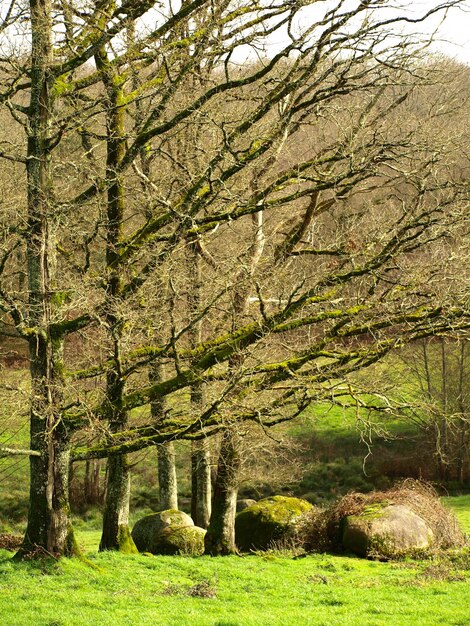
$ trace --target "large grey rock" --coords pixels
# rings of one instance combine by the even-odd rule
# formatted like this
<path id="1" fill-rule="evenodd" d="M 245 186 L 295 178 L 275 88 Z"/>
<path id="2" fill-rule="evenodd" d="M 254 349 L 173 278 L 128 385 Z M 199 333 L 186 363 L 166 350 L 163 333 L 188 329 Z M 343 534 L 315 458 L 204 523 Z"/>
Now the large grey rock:
<path id="1" fill-rule="evenodd" d="M 281 540 L 294 530 L 297 522 L 305 512 L 313 508 L 309 502 L 298 498 L 279 496 L 273 496 L 261 500 L 237 514 L 235 522 L 235 534 L 237 547 L 242 551 L 257 550 L 264 550 L 270 547 L 273 543 Z"/>
<path id="2" fill-rule="evenodd" d="M 161 535 L 167 529 L 174 529 L 180 527 L 194 527 L 194 523 L 190 516 L 181 511 L 171 509 L 148 515 L 137 521 L 132 531 L 132 537 L 137 548 L 141 552 L 149 552 L 155 554 L 159 554 L 160 547 L 162 540 Z"/>
<path id="3" fill-rule="evenodd" d="M 196 526 L 171 526 L 162 530 L 159 535 L 156 547 L 157 549 L 156 554 L 174 555 L 177 554 L 195 556 L 201 556 L 204 552 L 204 538 L 206 530 Z"/>
<path id="4" fill-rule="evenodd" d="M 344 518 L 342 526 L 342 544 L 344 548 L 360 556 L 367 556 L 372 555 L 388 557 L 430 547 L 434 539 L 433 533 L 424 520 L 413 512 L 410 508 L 404 505 L 383 503 L 370 505 L 360 514 Z"/>

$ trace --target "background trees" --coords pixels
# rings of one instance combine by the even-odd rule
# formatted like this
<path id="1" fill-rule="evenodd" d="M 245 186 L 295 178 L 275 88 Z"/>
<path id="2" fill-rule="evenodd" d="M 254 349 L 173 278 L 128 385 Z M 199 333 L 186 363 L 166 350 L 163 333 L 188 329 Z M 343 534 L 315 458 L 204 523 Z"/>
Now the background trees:
<path id="1" fill-rule="evenodd" d="M 72 446 L 74 459 L 108 457 L 108 484 L 102 548 L 130 547 L 127 525 L 129 471 L 126 453 L 179 438 L 199 440 L 221 431 L 225 442 L 234 442 L 247 419 L 267 427 L 300 414 L 310 403 L 349 392 L 343 380 L 407 341 L 468 327 L 468 293 L 457 277 L 453 291 L 440 288 L 440 244 L 451 236 L 458 243 L 467 231 L 467 191 L 461 133 L 446 134 L 460 90 L 454 83 L 441 92 L 449 71 L 420 59 L 420 46 L 392 32 L 404 16 L 385 12 L 380 1 L 314 4 L 319 13 L 307 13 L 305 4 L 208 3 L 198 0 L 160 7 L 151 2 L 59 2 L 32 0 L 28 6 L 12 4 L 3 24 L 12 44 L 2 60 L 2 114 L 12 116 L 1 142 L 2 158 L 19 182 L 10 192 L 2 226 L 1 303 L 7 322 L 28 345 L 31 379 L 31 510 L 23 551 L 39 546 L 53 553 L 73 552 L 67 495 L 68 463 Z M 32 33 L 31 45 L 16 33 L 26 24 Z M 235 445 L 227 456 L 238 458 Z"/>
<path id="2" fill-rule="evenodd" d="M 469 408 L 468 370 L 469 366 L 468 349 L 468 337 L 464 337 L 459 340 L 447 337 L 441 337 L 423 340 L 417 343 L 407 355 L 407 369 L 415 385 L 409 383 L 408 407 L 403 411 L 422 431 L 430 443 L 440 479 L 444 481 L 454 480 L 462 484 L 469 462 Z"/>

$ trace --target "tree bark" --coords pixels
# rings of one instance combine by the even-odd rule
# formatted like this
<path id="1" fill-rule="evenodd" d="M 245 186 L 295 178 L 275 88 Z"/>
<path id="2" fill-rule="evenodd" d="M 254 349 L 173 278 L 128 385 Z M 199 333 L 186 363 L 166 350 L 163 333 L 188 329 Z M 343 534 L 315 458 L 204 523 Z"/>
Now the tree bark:
<path id="1" fill-rule="evenodd" d="M 138 551 L 130 534 L 129 525 L 130 472 L 126 456 L 124 454 L 108 458 L 108 479 L 105 506 L 103 517 L 103 529 L 99 549 L 100 551 L 109 550 L 116 550 L 126 553 L 137 553 Z"/>
<path id="2" fill-rule="evenodd" d="M 217 473 L 212 504 L 212 513 L 209 526 L 205 538 L 205 553 L 213 556 L 233 554 L 237 552 L 235 541 L 235 520 L 238 489 L 238 482 L 240 466 L 239 441 L 239 436 L 235 429 L 228 428 L 223 432 L 220 450 Z"/>
<path id="3" fill-rule="evenodd" d="M 95 459 L 86 461 L 85 470 L 85 475 L 83 487 L 85 504 L 90 505 L 98 504 L 101 500 L 100 479 L 100 475 L 101 465 L 100 460 Z"/>
<path id="4" fill-rule="evenodd" d="M 120 264 L 119 249 L 123 235 L 124 209 L 124 187 L 119 168 L 125 153 L 125 110 L 122 85 L 108 57 L 106 50 L 102 47 L 94 57 L 106 90 L 107 102 L 106 116 L 107 148 L 106 176 L 109 184 L 107 196 L 106 251 L 107 280 L 106 285 L 106 318 L 113 351 L 113 367 L 107 377 L 107 396 L 109 407 L 110 432 L 115 433 L 127 428 L 128 417 L 126 411 L 120 409 L 125 389 L 125 378 L 121 370 L 122 335 L 125 323 L 122 307 L 122 292 L 123 276 Z M 100 550 L 114 550 L 126 552 L 137 552 L 128 527 L 130 484 L 130 471 L 126 455 L 108 458 L 107 485 Z"/>
<path id="5" fill-rule="evenodd" d="M 70 449 L 69 436 L 60 421 L 56 420 L 53 432 L 48 431 L 45 420 L 33 407 L 31 414 L 31 449 L 39 451 L 41 456 L 30 456 L 30 497 L 27 527 L 22 545 L 16 558 L 36 556 L 71 556 L 79 552 L 76 544 L 70 519 L 70 511 L 68 493 Z"/>
<path id="6" fill-rule="evenodd" d="M 178 496 L 177 481 L 175 461 L 175 452 L 173 442 L 169 442 L 158 446 L 158 471 L 159 493 L 159 504 L 160 510 L 178 509 Z"/>
<path id="7" fill-rule="evenodd" d="M 159 510 L 178 509 L 178 487 L 177 482 L 174 445 L 172 441 L 158 446 L 157 468 L 159 488 Z M 155 424 L 161 423 L 165 410 L 165 403 L 163 399 L 156 399 L 151 404 L 151 414 Z M 156 362 L 149 371 L 149 380 L 152 384 L 162 381 L 162 365 Z"/>
<path id="8" fill-rule="evenodd" d="M 191 516 L 196 526 L 203 528 L 208 528 L 211 516 L 211 493 L 212 489 L 211 480 L 211 461 L 208 438 L 200 441 L 193 442 L 191 456 L 192 487 L 191 510 Z"/>
<path id="9" fill-rule="evenodd" d="M 51 334 L 52 309 L 57 306 L 54 299 L 55 238 L 54 233 L 55 219 L 50 191 L 49 166 L 50 162 L 49 143 L 50 124 L 53 104 L 50 94 L 49 68 L 52 62 L 51 34 L 52 30 L 51 14 L 52 8 L 50 0 L 31 0 L 30 5 L 32 30 L 31 89 L 29 116 L 27 159 L 28 215 L 27 248 L 29 301 L 28 322 L 31 332 L 29 344 L 31 384 L 30 433 L 30 449 L 41 454 L 30 457 L 30 505 L 25 537 L 17 556 L 52 554 L 56 556 L 73 554 L 76 550 L 69 514 L 68 485 L 70 446 L 70 435 L 62 419 L 61 412 L 64 385 L 63 374 L 63 337 Z"/>

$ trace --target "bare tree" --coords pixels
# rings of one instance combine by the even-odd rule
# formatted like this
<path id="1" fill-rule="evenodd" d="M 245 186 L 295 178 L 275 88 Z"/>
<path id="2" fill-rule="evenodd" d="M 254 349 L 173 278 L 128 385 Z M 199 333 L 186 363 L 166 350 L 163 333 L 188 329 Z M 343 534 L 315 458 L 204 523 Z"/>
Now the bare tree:
<path id="1" fill-rule="evenodd" d="M 407 341 L 451 330 L 456 333 L 470 325 L 465 290 L 444 294 L 433 287 L 439 270 L 433 246 L 465 222 L 468 189 L 454 166 L 458 147 L 452 142 L 436 146 L 425 133 L 433 122 L 452 119 L 452 110 L 424 108 L 420 120 L 408 115 L 407 104 L 421 82 L 436 81 L 433 64 L 419 63 L 420 46 L 393 31 L 395 25 L 424 20 L 386 11 L 381 0 L 327 3 L 310 19 L 306 3 L 183 2 L 180 7 L 128 0 L 113 2 L 31 0 L 28 6 L 12 4 L 3 17 L 1 37 L 12 47 L 1 59 L 2 84 L 0 103 L 12 127 L 0 139 L 0 158 L 19 172 L 15 207 L 1 218 L 0 306 L 19 337 L 28 344 L 31 380 L 31 487 L 28 525 L 21 553 L 40 550 L 70 555 L 75 549 L 68 510 L 68 468 L 72 444 L 74 460 L 109 457 L 102 549 L 133 549 L 128 530 L 129 452 L 181 438 L 200 440 L 220 431 L 229 444 L 244 419 L 270 426 L 298 415 L 312 402 L 334 395 L 339 381 Z M 194 242 L 215 260 L 204 264 L 200 293 L 188 319 L 183 283 L 188 242 Z M 191 168 L 174 152 L 175 136 L 193 137 L 198 158 Z M 266 245 L 252 272 L 252 226 L 263 214 Z M 236 468 L 237 449 L 225 453 L 227 473 Z M 167 398 L 165 410 L 157 420 L 149 407 Z M 188 392 L 203 384 L 203 398 L 191 404 Z M 149 370 L 161 366 L 162 378 L 149 381 Z M 458 3 L 434 4 L 430 14 Z M 32 40 L 17 34 L 28 25 Z M 238 293 L 243 295 L 243 307 L 233 306 Z M 19 289 L 18 272 L 28 275 Z M 125 40 L 133 23 L 131 45 Z M 272 162 L 281 142 L 283 152 Z M 201 322 L 201 339 L 194 337 Z"/>
<path id="2" fill-rule="evenodd" d="M 469 470 L 469 413 L 470 391 L 468 384 L 469 357 L 468 348 L 468 338 L 464 337 L 458 340 L 447 337 L 441 337 L 421 340 L 404 351 L 405 358 L 403 364 L 406 381 L 404 389 L 406 396 L 400 399 L 405 406 L 402 411 L 425 434 L 436 462 L 438 478 L 444 481 L 454 480 L 463 483 Z"/>

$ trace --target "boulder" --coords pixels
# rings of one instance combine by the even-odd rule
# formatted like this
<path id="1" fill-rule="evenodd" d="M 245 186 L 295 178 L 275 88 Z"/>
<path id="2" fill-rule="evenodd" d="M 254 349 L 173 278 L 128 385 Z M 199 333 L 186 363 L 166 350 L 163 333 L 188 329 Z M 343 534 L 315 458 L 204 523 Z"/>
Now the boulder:
<path id="1" fill-rule="evenodd" d="M 289 534 L 294 532 L 296 524 L 304 513 L 313 508 L 309 502 L 298 498 L 279 496 L 273 496 L 261 500 L 238 513 L 235 522 L 235 530 L 236 544 L 241 551 L 258 550 L 268 549 L 273 543 L 284 539 Z"/>
<path id="2" fill-rule="evenodd" d="M 237 500 L 237 502 L 236 511 L 239 512 L 255 504 L 256 504 L 256 500 L 247 498 L 248 499 L 241 499 Z"/>
<path id="3" fill-rule="evenodd" d="M 345 517 L 342 522 L 341 529 L 342 544 L 343 548 L 363 557 L 372 555 L 386 558 L 428 548 L 433 544 L 434 538 L 433 532 L 422 518 L 412 511 L 408 506 L 401 504 L 389 504 L 385 502 L 373 504 L 366 507 L 361 513 Z"/>
<path id="4" fill-rule="evenodd" d="M 201 556 L 204 552 L 204 537 L 207 531 L 197 526 L 171 526 L 162 530 L 159 535 L 157 543 L 157 550 L 156 554 L 172 555 L 176 554 L 194 556 Z"/>
<path id="5" fill-rule="evenodd" d="M 137 521 L 132 531 L 132 537 L 139 552 L 149 552 L 155 554 L 159 554 L 160 535 L 167 529 L 174 529 L 180 527 L 194 527 L 194 523 L 190 516 L 181 511 L 170 509 L 163 511 L 148 515 Z"/>

